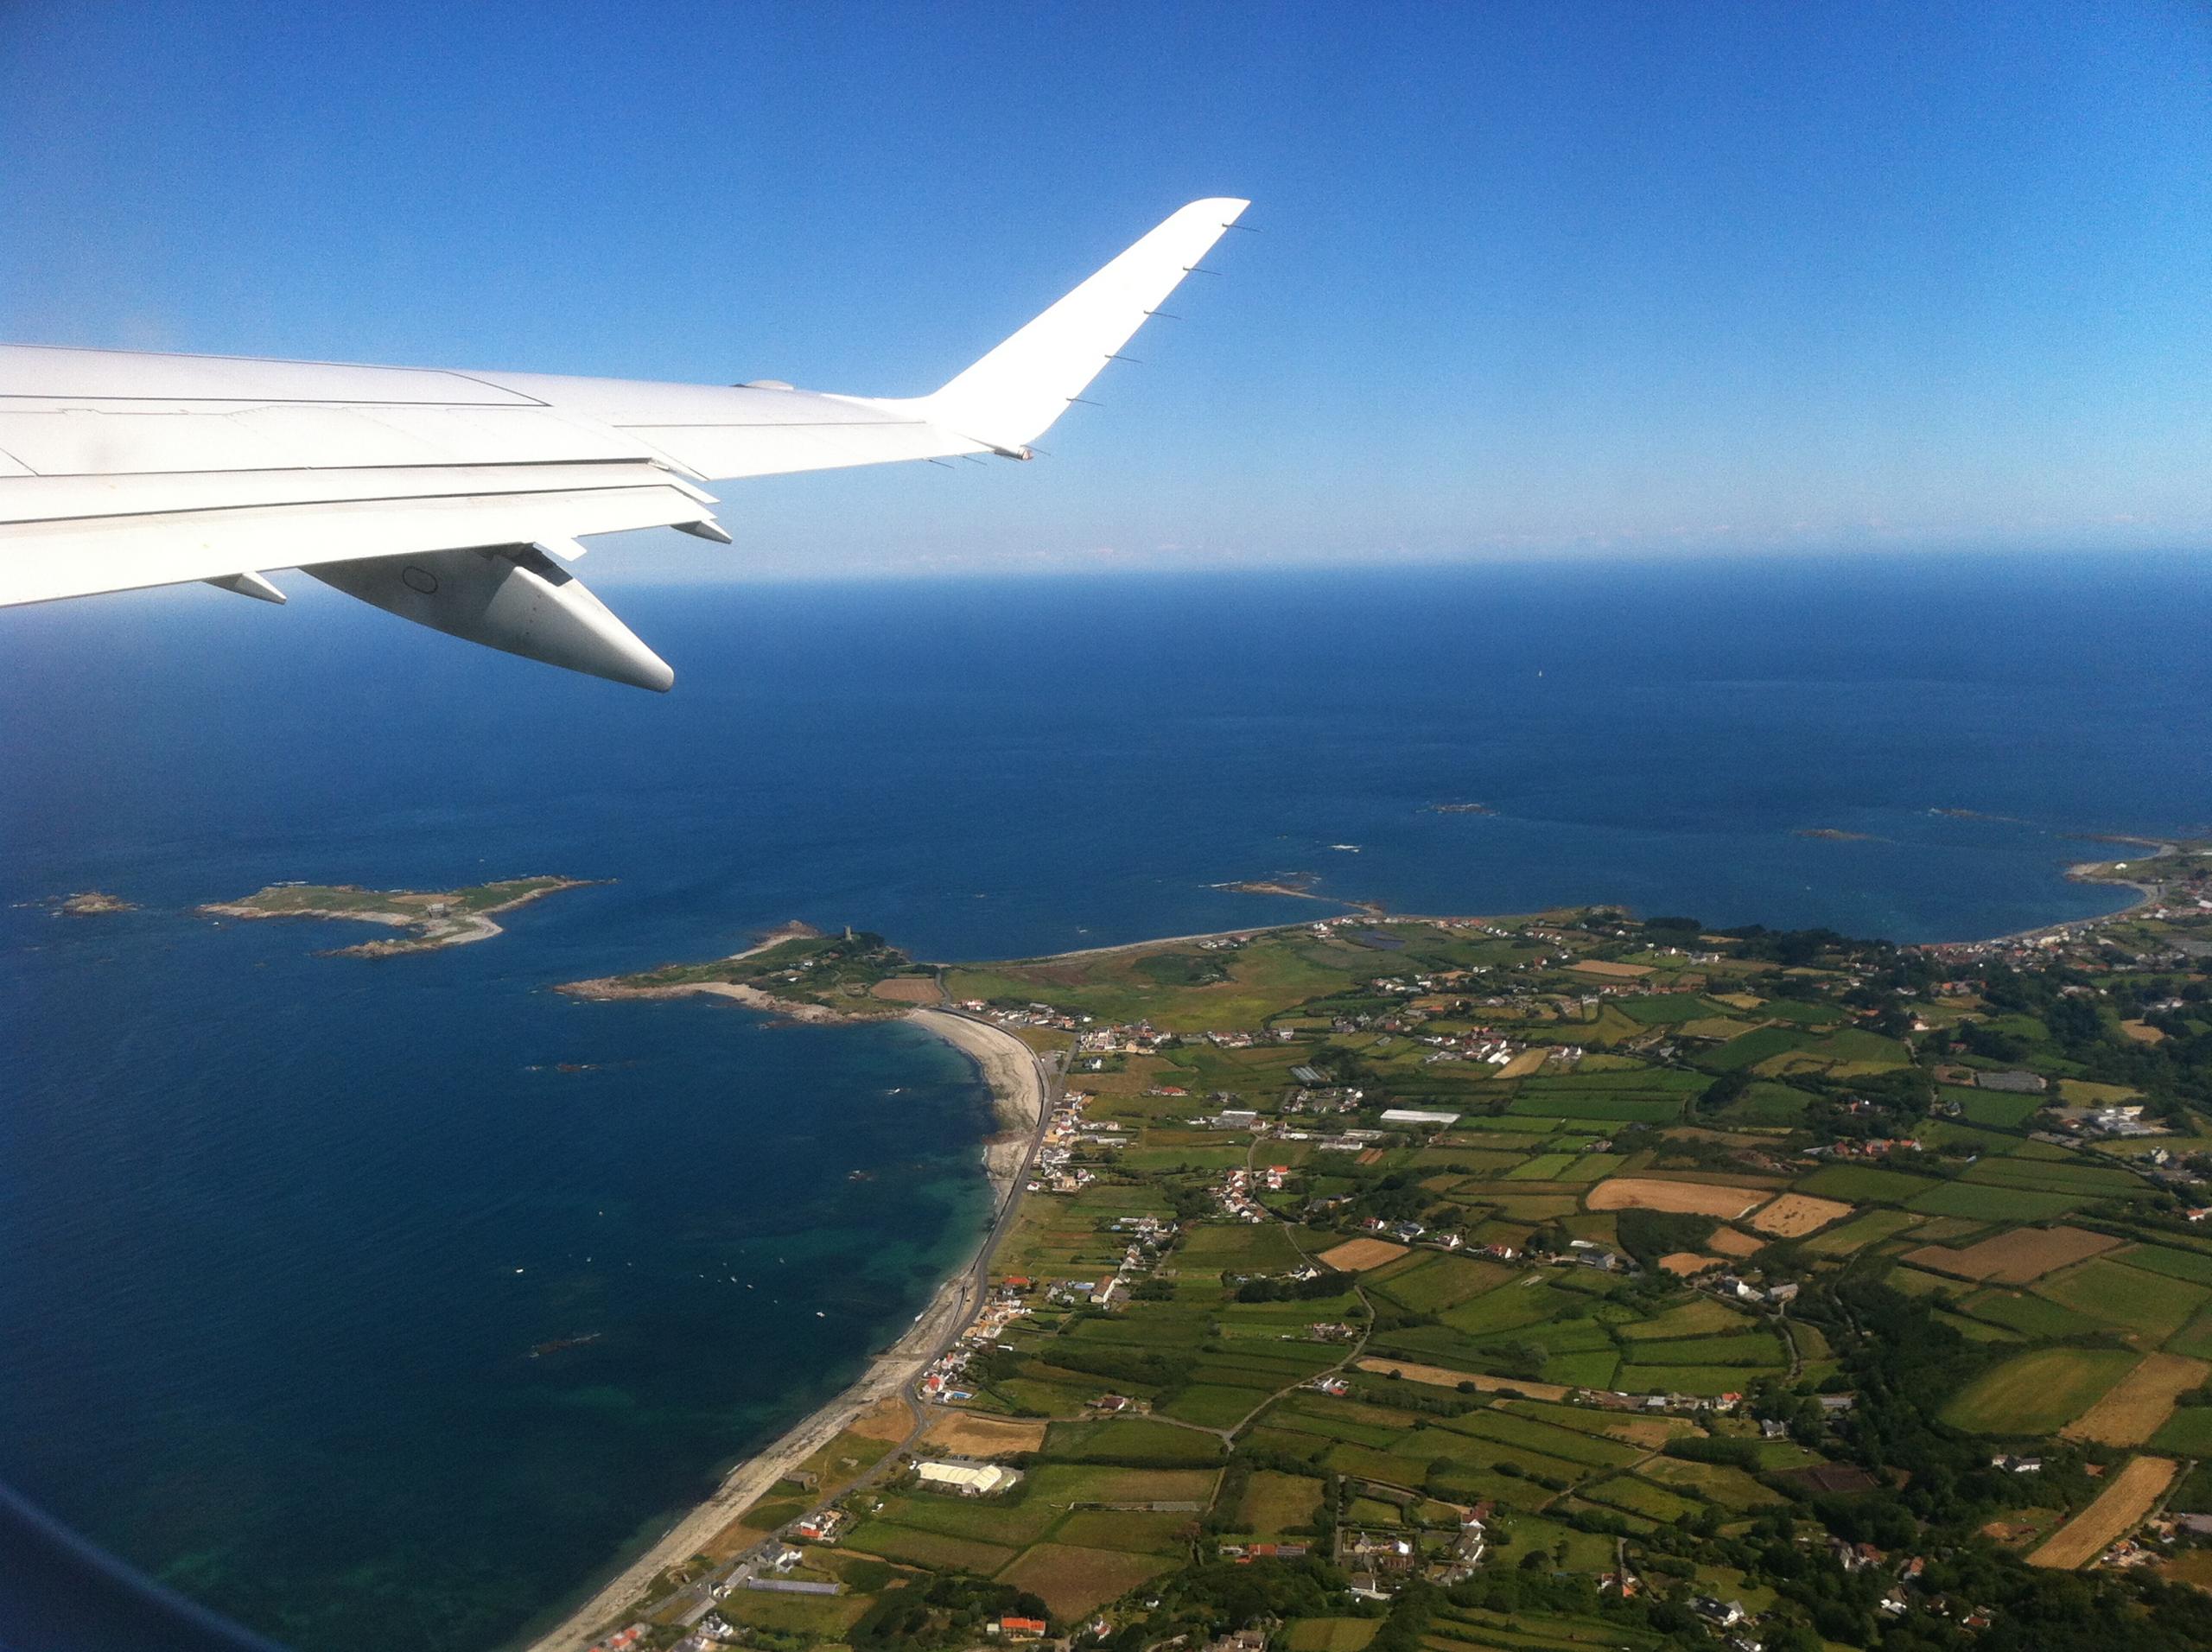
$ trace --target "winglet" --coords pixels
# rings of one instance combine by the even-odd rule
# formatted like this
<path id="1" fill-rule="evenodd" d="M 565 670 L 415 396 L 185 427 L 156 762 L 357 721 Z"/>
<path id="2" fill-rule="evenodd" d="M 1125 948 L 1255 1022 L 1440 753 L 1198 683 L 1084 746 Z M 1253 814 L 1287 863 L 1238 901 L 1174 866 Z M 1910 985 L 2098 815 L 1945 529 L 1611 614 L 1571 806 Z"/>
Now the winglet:
<path id="1" fill-rule="evenodd" d="M 1195 201 L 1180 209 L 1063 298 L 918 405 L 929 423 L 1000 452 L 1026 457 L 1026 445 L 1052 424 L 1249 206 L 1244 200 L 1217 198 Z"/>

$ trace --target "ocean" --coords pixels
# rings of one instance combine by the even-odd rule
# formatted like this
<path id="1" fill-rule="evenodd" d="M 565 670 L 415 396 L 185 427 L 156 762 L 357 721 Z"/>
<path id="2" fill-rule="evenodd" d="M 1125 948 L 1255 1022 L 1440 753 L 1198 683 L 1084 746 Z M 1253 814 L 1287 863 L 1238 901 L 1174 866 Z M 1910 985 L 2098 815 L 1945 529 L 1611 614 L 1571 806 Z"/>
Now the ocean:
<path id="1" fill-rule="evenodd" d="M 149 594 L 0 614 L 0 1477 L 152 1573 L 308 1652 L 498 1647 L 583 1591 L 745 1453 L 828 1396 L 907 1323 L 981 1229 L 988 1098 L 963 1058 L 911 1028 L 780 1026 L 716 1001 L 582 1004 L 545 990 L 557 982 L 730 951 L 784 919 L 874 929 L 924 958 L 1007 956 L 1315 916 L 1329 907 L 1221 886 L 1266 877 L 1416 913 L 1512 912 L 1572 900 L 1914 940 L 1981 937 L 2113 908 L 2116 892 L 2065 882 L 2066 863 L 2115 853 L 2086 835 L 2203 832 L 2212 810 L 2212 566 L 2197 558 L 1975 556 L 663 588 L 613 593 L 613 603 L 678 671 L 664 699 L 477 651 L 315 591 L 281 612 L 209 591 Z M 356 924 L 211 923 L 189 909 L 286 879 L 433 888 L 533 872 L 610 880 L 515 912 L 492 943 L 378 963 L 316 955 L 371 934 Z M 120 918 L 65 919 L 38 902 L 92 887 L 139 904 Z"/>

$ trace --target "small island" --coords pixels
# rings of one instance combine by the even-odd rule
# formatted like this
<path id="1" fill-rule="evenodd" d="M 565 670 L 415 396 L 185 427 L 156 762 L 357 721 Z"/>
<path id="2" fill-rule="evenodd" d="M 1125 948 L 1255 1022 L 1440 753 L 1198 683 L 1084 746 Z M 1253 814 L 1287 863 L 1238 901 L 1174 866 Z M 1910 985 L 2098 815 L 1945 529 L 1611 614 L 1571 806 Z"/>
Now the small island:
<path id="1" fill-rule="evenodd" d="M 117 914 L 137 910 L 136 905 L 113 894 L 99 891 L 87 891 L 71 894 L 61 899 L 55 904 L 59 914 L 73 917 L 86 917 Z"/>
<path id="2" fill-rule="evenodd" d="M 381 939 L 330 950 L 326 956 L 387 957 L 483 941 L 503 932 L 493 916 L 566 889 L 586 886 L 593 880 L 556 876 L 532 876 L 445 891 L 377 891 L 350 885 L 274 884 L 235 901 L 203 905 L 196 910 L 204 916 L 252 919 L 291 918 L 349 919 L 411 931 L 404 938 Z"/>

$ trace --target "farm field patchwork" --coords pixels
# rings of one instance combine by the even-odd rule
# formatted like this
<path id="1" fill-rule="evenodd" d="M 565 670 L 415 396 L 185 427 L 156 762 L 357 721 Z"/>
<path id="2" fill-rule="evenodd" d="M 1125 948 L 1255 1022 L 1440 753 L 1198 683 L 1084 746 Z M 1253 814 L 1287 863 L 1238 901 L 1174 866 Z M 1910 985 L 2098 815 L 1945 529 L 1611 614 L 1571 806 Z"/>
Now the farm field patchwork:
<path id="1" fill-rule="evenodd" d="M 1975 1566 L 1974 1549 L 2000 1544 L 2045 1567 L 2085 1566 L 2169 1489 L 2178 1509 L 2212 1511 L 2212 1473 L 2169 1488 L 2161 1465 L 2211 1456 L 2212 1244 L 2177 1220 L 2212 1121 L 2171 1096 L 2212 1080 L 2198 1033 L 2154 1046 L 2173 1082 L 2135 1072 L 2152 1052 L 2113 1032 L 2120 1011 L 2212 1022 L 2174 983 L 2212 978 L 2164 937 L 2212 939 L 2212 916 L 2168 930 L 2136 912 L 2048 953 L 1919 950 L 1588 909 L 1497 921 L 1321 917 L 1292 926 L 943 972 L 948 990 L 1040 1052 L 1077 1051 L 1052 1150 L 993 1260 L 993 1318 L 946 1382 L 973 1400 L 930 1408 L 925 1452 L 1010 1463 L 1024 1477 L 1005 1494 L 965 1499 L 924 1486 L 901 1462 L 859 1496 L 843 1546 L 808 1546 L 798 1577 L 843 1579 L 849 1594 L 741 1601 L 730 1617 L 775 1647 L 954 1648 L 1004 1614 L 1047 1617 L 1057 1637 L 1102 1614 L 1109 1642 L 1202 1646 L 1243 1623 L 1294 1652 L 1418 1645 L 1431 1652 L 1658 1652 L 1699 1596 L 1743 1603 L 1745 1641 L 1818 1643 L 1810 1600 L 1851 1601 L 1853 1640 L 1948 1645 L 1964 1632 L 1894 1569 L 1848 1583 L 1826 1536 L 1955 1559 L 2011 1640 L 2028 1645 L 2019 1571 Z M 2170 1157 L 2139 1176 L 2092 1119 L 2037 1117 L 2045 1101 L 2098 1107 L 2126 1097 L 2173 1127 Z M 1315 1585 L 1351 1532 L 1391 1545 L 1370 1605 Z M 810 1505 L 790 1482 L 746 1516 L 764 1538 Z M 1942 1474 L 1909 1459 L 1864 1467 L 1866 1441 L 1923 1441 Z M 2038 1091 L 1982 1090 L 1972 1074 L 2013 1065 L 2051 1081 Z M 1452 1559 L 1471 1511 L 1491 1546 L 1471 1572 Z M 1409 1576 L 1432 1582 L 1414 1623 L 1389 1598 Z M 1986 1471 L 2005 1452 L 2044 1459 L 2040 1480 Z M 1627 1601 L 1597 1588 L 1625 1560 L 1644 1586 Z M 2080 1598 L 2111 1617 L 2100 1573 L 2084 1572 Z M 2147 1622 L 2171 1610 L 2148 1592 L 2121 1608 Z M 2212 900 L 2212 852 L 2186 874 Z M 1408 1121 L 1399 1108 L 1455 1114 L 1448 1126 Z M 885 978 L 928 984 L 928 969 L 901 964 Z"/>

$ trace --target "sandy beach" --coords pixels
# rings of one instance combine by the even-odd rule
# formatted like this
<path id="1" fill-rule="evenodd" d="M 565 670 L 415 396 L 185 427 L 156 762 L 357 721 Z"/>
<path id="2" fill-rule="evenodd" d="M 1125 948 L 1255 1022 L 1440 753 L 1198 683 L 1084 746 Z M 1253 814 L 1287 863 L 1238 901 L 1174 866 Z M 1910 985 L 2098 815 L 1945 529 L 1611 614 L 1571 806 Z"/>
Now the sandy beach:
<path id="1" fill-rule="evenodd" d="M 885 1400 L 904 1395 L 925 1366 L 966 1327 L 978 1306 L 976 1259 L 971 1258 L 940 1286 L 919 1317 L 893 1346 L 876 1356 L 851 1386 L 728 1473 L 716 1490 L 551 1630 L 532 1642 L 529 1652 L 583 1652 L 597 1634 L 614 1626 L 657 1575 L 699 1552 L 778 1483 L 867 1411 Z M 1000 1028 L 949 1012 L 915 1008 L 906 1017 L 970 1056 L 993 1092 L 998 1129 L 984 1149 L 984 1165 L 995 1191 L 996 1210 L 1002 1212 L 1032 1150 L 1043 1119 L 1048 1089 L 1039 1064 L 1025 1043 Z M 625 991 L 620 996 L 671 996 L 706 990 L 780 1015 L 817 1008 L 772 999 L 750 988 L 704 984 L 663 990 Z M 835 1011 L 818 1010 L 803 1020 L 840 1020 Z"/>
<path id="2" fill-rule="evenodd" d="M 906 1018 L 958 1048 L 976 1061 L 995 1098 L 999 1130 L 985 1149 L 983 1163 L 1002 1205 L 1015 1178 L 1024 1166 L 1042 1118 L 1046 1098 L 1046 1084 L 1034 1054 L 1018 1038 L 996 1026 L 944 1010 L 916 1008 Z"/>

